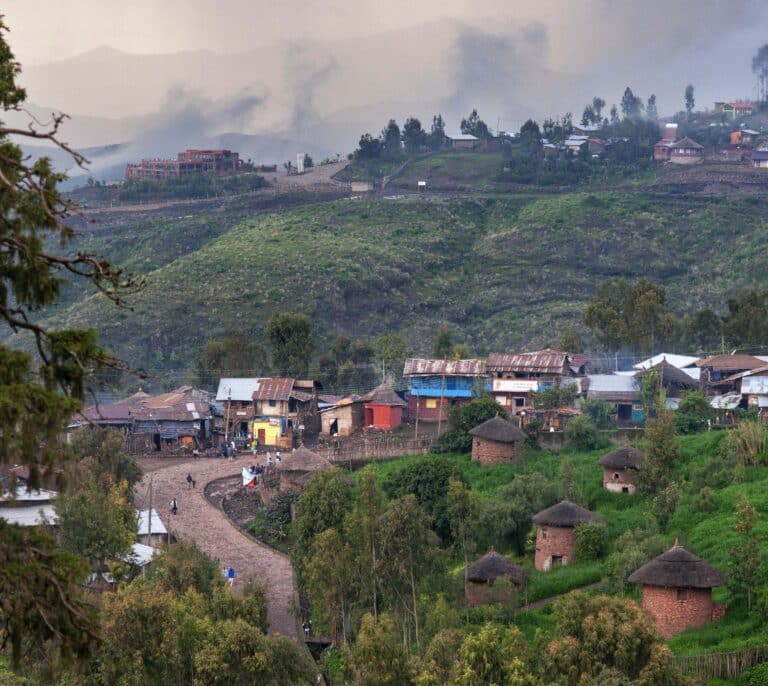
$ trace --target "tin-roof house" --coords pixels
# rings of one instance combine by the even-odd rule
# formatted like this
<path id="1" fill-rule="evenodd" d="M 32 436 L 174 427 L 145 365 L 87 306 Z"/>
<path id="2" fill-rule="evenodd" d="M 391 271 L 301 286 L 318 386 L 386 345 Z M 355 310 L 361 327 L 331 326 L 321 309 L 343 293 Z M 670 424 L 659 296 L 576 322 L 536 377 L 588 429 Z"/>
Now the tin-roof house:
<path id="1" fill-rule="evenodd" d="M 478 385 L 486 388 L 486 366 L 484 361 L 477 359 L 445 360 L 432 359 L 410 358 L 405 361 L 403 376 L 407 380 L 409 388 L 408 411 L 411 418 L 423 421 L 435 421 L 447 419 L 448 410 L 453 406 L 467 403 L 477 395 Z"/>

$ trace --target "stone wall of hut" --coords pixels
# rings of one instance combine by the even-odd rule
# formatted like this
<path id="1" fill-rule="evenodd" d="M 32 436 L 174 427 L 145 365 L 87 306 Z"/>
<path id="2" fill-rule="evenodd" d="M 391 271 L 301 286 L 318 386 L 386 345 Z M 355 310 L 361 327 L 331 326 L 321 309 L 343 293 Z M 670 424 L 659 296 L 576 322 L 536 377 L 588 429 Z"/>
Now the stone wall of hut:
<path id="1" fill-rule="evenodd" d="M 504 603 L 512 601 L 517 594 L 517 587 L 513 584 L 499 584 L 467 581 L 465 595 L 465 605 L 472 607 L 487 604 Z"/>
<path id="2" fill-rule="evenodd" d="M 519 453 L 517 444 L 513 443 L 505 443 L 493 441 L 476 436 L 474 436 L 472 447 L 472 458 L 478 461 L 482 465 L 490 465 L 505 462 L 519 461 Z"/>
<path id="3" fill-rule="evenodd" d="M 548 571 L 553 563 L 553 558 L 563 558 L 555 563 L 565 565 L 573 562 L 573 552 L 575 544 L 575 529 L 571 527 L 560 527 L 539 525 L 537 532 L 536 545 L 534 564 L 536 569 L 540 571 Z"/>
<path id="4" fill-rule="evenodd" d="M 638 472 L 634 469 L 614 469 L 604 468 L 603 484 L 605 489 L 614 492 L 622 492 L 633 493 L 636 491 L 638 480 Z"/>
<path id="5" fill-rule="evenodd" d="M 687 629 L 702 626 L 713 620 L 714 606 L 711 595 L 711 589 L 698 589 L 690 588 L 680 589 L 645 585 L 642 590 L 642 606 L 652 617 L 662 636 L 667 639 Z"/>

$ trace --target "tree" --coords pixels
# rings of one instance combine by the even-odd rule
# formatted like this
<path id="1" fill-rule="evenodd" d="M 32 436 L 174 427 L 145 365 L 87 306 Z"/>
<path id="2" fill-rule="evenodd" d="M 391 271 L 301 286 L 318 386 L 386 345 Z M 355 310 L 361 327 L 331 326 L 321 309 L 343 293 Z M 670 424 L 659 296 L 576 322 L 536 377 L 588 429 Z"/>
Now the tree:
<path id="1" fill-rule="evenodd" d="M 594 523 L 580 523 L 575 528 L 574 558 L 577 562 L 598 560 L 605 556 L 608 549 L 608 532 L 605 525 Z"/>
<path id="2" fill-rule="evenodd" d="M 429 520 L 419 507 L 416 498 L 412 493 L 391 503 L 388 510 L 381 518 L 382 541 L 381 546 L 382 575 L 384 591 L 413 621 L 415 641 L 418 647 L 420 639 L 419 612 L 417 590 L 421 581 L 433 571 L 436 560 L 436 537 L 429 525 Z"/>
<path id="3" fill-rule="evenodd" d="M 272 351 L 272 365 L 275 372 L 284 375 L 303 377 L 307 375 L 312 355 L 314 351 L 314 343 L 311 332 L 311 322 L 307 315 L 287 312 L 273 315 L 267 325 L 267 334 Z"/>
<path id="4" fill-rule="evenodd" d="M 465 405 L 453 407 L 450 412 L 448 422 L 448 430 L 439 437 L 433 447 L 434 452 L 467 452 L 471 451 L 472 439 L 468 432 L 480 424 L 495 416 L 499 416 L 502 411 L 496 401 L 489 397 L 480 397 L 474 399 Z"/>
<path id="5" fill-rule="evenodd" d="M 622 97 L 621 104 L 621 108 L 623 116 L 631 121 L 639 119 L 642 113 L 642 101 L 639 97 L 635 96 L 631 88 L 627 86 Z"/>
<path id="6" fill-rule="evenodd" d="M 491 137 L 488 127 L 484 121 L 480 119 L 477 110 L 473 109 L 468 118 L 463 118 L 461 121 L 460 128 L 462 133 L 472 135 L 480 139 L 486 139 Z"/>
<path id="7" fill-rule="evenodd" d="M 620 120 L 618 114 L 618 110 L 615 104 L 613 104 L 610 111 L 610 125 L 618 125 Z"/>
<path id="8" fill-rule="evenodd" d="M 655 418 L 661 408 L 665 407 L 666 403 L 666 393 L 662 386 L 660 373 L 656 369 L 652 369 L 642 376 L 640 384 L 640 393 L 641 401 L 646 418 Z"/>
<path id="9" fill-rule="evenodd" d="M 182 595 L 190 588 L 205 597 L 212 597 L 216 588 L 224 583 L 217 563 L 206 557 L 194 542 L 180 541 L 165 549 L 160 557 L 153 562 L 151 576 L 152 582 L 160 588 L 176 595 Z"/>
<path id="10" fill-rule="evenodd" d="M 402 137 L 406 151 L 412 154 L 419 152 L 426 146 L 427 140 L 427 135 L 422 127 L 421 122 L 416 118 L 412 117 L 407 119 L 403 127 Z"/>
<path id="11" fill-rule="evenodd" d="M 729 550 L 729 563 L 728 586 L 730 592 L 735 597 L 746 601 L 748 609 L 752 609 L 755 590 L 760 586 L 764 576 L 762 567 L 761 552 L 761 537 L 755 529 L 757 521 L 757 512 L 755 508 L 749 501 L 746 495 L 742 494 L 737 502 L 736 513 L 736 521 L 733 526 L 733 530 L 737 537 L 737 541 Z"/>
<path id="12" fill-rule="evenodd" d="M 80 167 L 87 160 L 60 141 L 61 127 L 67 116 L 56 112 L 48 129 L 35 122 L 17 129 L 0 122 L 0 282 L 0 318 L 15 332 L 23 332 L 28 338 L 33 355 L 0 345 L 0 400 L 4 408 L 0 421 L 0 462 L 21 463 L 30 467 L 30 486 L 38 487 L 41 473 L 54 470 L 62 461 L 59 437 L 74 413 L 81 407 L 84 392 L 98 368 L 118 363 L 97 345 L 96 331 L 48 328 L 39 322 L 39 310 L 56 302 L 68 276 L 87 282 L 112 301 L 122 305 L 124 296 L 141 288 L 142 281 L 87 252 L 68 253 L 76 233 L 68 222 L 75 205 L 60 195 L 57 186 L 64 176 L 53 171 L 49 157 L 30 162 L 21 145 L 46 145 L 67 152 Z M 0 528 L 0 555 L 16 564 L 0 564 L 0 588 L 13 589 L 14 601 L 0 606 L 0 623 L 5 641 L 14 648 L 13 658 L 26 638 L 37 644 L 42 636 L 52 639 L 68 656 L 86 655 L 92 645 L 91 614 L 70 581 L 77 566 L 68 555 L 61 558 L 62 570 L 54 569 L 58 556 L 49 539 L 39 539 L 39 550 L 18 550 L 18 545 L 29 545 L 35 535 L 4 526 Z M 0 18 L 0 110 L 23 112 L 27 93 L 15 83 L 21 69 L 6 40 L 7 27 Z"/>
<path id="13" fill-rule="evenodd" d="M 314 163 L 313 159 L 309 154 L 305 154 L 304 163 L 305 170 L 306 169 L 310 169 L 314 167 Z"/>
<path id="14" fill-rule="evenodd" d="M 201 352 L 197 365 L 198 377 L 202 386 L 212 389 L 221 377 L 236 377 L 240 376 L 251 377 L 263 376 L 268 370 L 267 353 L 256 341 L 251 340 L 240 330 L 230 330 L 221 339 L 209 339 L 205 344 Z"/>
<path id="15" fill-rule="evenodd" d="M 598 430 L 610 429 L 615 427 L 615 422 L 612 416 L 614 411 L 614 407 L 601 399 L 597 398 L 581 398 L 580 403 L 581 409 L 584 414 L 589 417 Z"/>
<path id="16" fill-rule="evenodd" d="M 128 496 L 131 497 L 133 486 L 141 479 L 142 471 L 134 456 L 126 453 L 124 438 L 120 431 L 93 426 L 83 428 L 73 434 L 71 446 L 74 457 L 78 460 L 81 471 L 87 471 L 99 482 L 126 483 L 128 491 Z"/>
<path id="17" fill-rule="evenodd" d="M 565 427 L 564 436 L 567 441 L 579 450 L 584 451 L 594 450 L 599 447 L 601 442 L 597 429 L 594 424 L 588 416 L 582 414 L 576 416 L 569 420 Z"/>
<path id="18" fill-rule="evenodd" d="M 558 345 L 560 350 L 567 351 L 571 353 L 583 353 L 585 347 L 581 332 L 576 327 L 570 327 L 563 332 L 559 340 Z"/>
<path id="19" fill-rule="evenodd" d="M 106 490 L 92 475 L 88 475 L 77 486 L 75 492 L 60 495 L 55 501 L 61 545 L 64 549 L 90 559 L 96 572 L 103 572 L 106 559 L 119 559 L 127 555 L 135 539 L 137 526 L 135 509 L 126 501 L 127 484 L 110 484 Z"/>
<path id="20" fill-rule="evenodd" d="M 710 309 L 704 309 L 685 317 L 682 325 L 685 341 L 689 348 L 703 352 L 715 350 L 721 343 L 723 332 L 723 319 Z"/>
<path id="21" fill-rule="evenodd" d="M 671 686 L 682 686 L 687 682 L 674 665 L 671 654 L 664 646 L 650 618 L 634 601 L 603 596 L 591 597 L 579 592 L 573 592 L 557 600 L 553 605 L 556 639 L 549 643 L 544 656 L 544 672 L 550 680 L 569 686 L 576 686 L 599 674 L 606 668 L 617 670 L 626 677 L 648 686 L 655 683 Z M 650 681 L 651 673 L 664 675 L 660 682 Z"/>
<path id="22" fill-rule="evenodd" d="M 664 531 L 672 517 L 677 509 L 681 496 L 681 492 L 680 488 L 676 482 L 672 481 L 659 490 L 654 496 L 651 502 L 651 513 L 657 523 L 660 530 Z"/>
<path id="23" fill-rule="evenodd" d="M 688 390 L 683 393 L 678 406 L 674 414 L 675 427 L 677 432 L 683 434 L 690 434 L 699 432 L 705 430 L 708 426 L 708 421 L 714 417 L 714 411 L 709 401 L 702 391 L 698 390 Z"/>
<path id="24" fill-rule="evenodd" d="M 656 102 L 656 98 L 655 94 L 651 94 L 647 100 L 646 109 L 646 115 L 649 120 L 654 121 L 658 121 L 658 114 Z"/>
<path id="25" fill-rule="evenodd" d="M 441 114 L 434 115 L 430 133 L 427 139 L 427 144 L 430 149 L 434 151 L 442 149 L 445 145 L 445 124 Z"/>
<path id="26" fill-rule="evenodd" d="M 431 519 L 433 528 L 444 542 L 448 543 L 452 541 L 451 525 L 448 510 L 448 491 L 451 480 L 456 479 L 466 483 L 466 479 L 454 461 L 444 457 L 417 460 L 404 468 L 390 474 L 383 482 L 383 490 L 390 499 L 400 498 L 412 493 L 415 496 L 419 505 Z"/>
<path id="27" fill-rule="evenodd" d="M 759 48 L 752 61 L 752 72 L 757 76 L 758 90 L 758 97 L 761 102 L 766 102 L 768 99 L 768 43 Z"/>
<path id="28" fill-rule="evenodd" d="M 732 346 L 745 347 L 756 347 L 764 345 L 768 337 L 768 291 L 762 291 L 748 290 L 736 297 L 727 299 L 728 312 L 723 319 L 723 332 L 727 342 Z"/>
<path id="29" fill-rule="evenodd" d="M 390 119 L 386 127 L 382 130 L 381 139 L 381 149 L 384 154 L 391 157 L 399 155 L 401 148 L 401 133 L 399 127 L 394 119 Z"/>
<path id="30" fill-rule="evenodd" d="M 536 121 L 529 119 L 521 126 L 520 133 L 520 142 L 522 146 L 531 152 L 538 149 L 541 144 L 541 133 L 538 125 Z"/>
<path id="31" fill-rule="evenodd" d="M 543 391 L 536 392 L 533 397 L 534 407 L 544 409 L 551 410 L 572 405 L 578 393 L 578 388 L 575 383 L 567 383 L 563 384 L 556 384 Z"/>
<path id="32" fill-rule="evenodd" d="M 351 651 L 355 670 L 359 676 L 355 683 L 361 686 L 406 686 L 412 682 L 407 656 L 397 634 L 393 618 L 388 614 L 383 614 L 377 619 L 367 612 L 362 618 L 357 639 Z"/>
<path id="33" fill-rule="evenodd" d="M 582 116 L 581 121 L 581 125 L 586 127 L 594 123 L 596 118 L 596 115 L 592 105 L 587 105 L 584 110 Z"/>
<path id="34" fill-rule="evenodd" d="M 364 161 L 377 159 L 381 156 L 382 150 L 382 145 L 379 139 L 374 137 L 369 133 L 362 135 L 359 141 L 357 150 L 353 153 L 356 159 Z"/>
<path id="35" fill-rule="evenodd" d="M 605 108 L 606 104 L 605 100 L 597 96 L 595 96 L 592 101 L 592 108 L 594 111 L 596 120 L 595 123 L 599 123 L 602 118 L 602 110 Z"/>
<path id="36" fill-rule="evenodd" d="M 433 356 L 438 359 L 446 360 L 450 358 L 453 344 L 452 339 L 451 330 L 448 324 L 443 324 L 438 331 L 433 351 Z"/>
<path id="37" fill-rule="evenodd" d="M 690 120 L 695 105 L 694 92 L 694 87 L 692 84 L 688 84 L 685 88 L 684 95 L 684 100 L 687 119 Z"/>
<path id="38" fill-rule="evenodd" d="M 527 669 L 528 653 L 522 633 L 517 627 L 507 627 L 487 622 L 475 633 L 468 633 L 461 645 L 449 686 L 482 686 L 489 684 L 516 686 L 538 686 L 541 682 Z"/>
<path id="39" fill-rule="evenodd" d="M 396 334 L 385 334 L 376 339 L 374 346 L 376 358 L 380 364 L 382 370 L 382 374 L 386 375 L 388 371 L 399 377 L 406 355 L 406 348 L 405 343 L 400 335 Z"/>
<path id="40" fill-rule="evenodd" d="M 447 512 L 450 523 L 452 535 L 465 566 L 465 572 L 469 564 L 469 555 L 474 552 L 476 541 L 475 533 L 478 529 L 480 508 L 476 494 L 462 481 L 452 478 L 449 482 L 447 497 Z M 466 575 L 464 575 L 464 583 L 466 591 Z"/>
<path id="41" fill-rule="evenodd" d="M 564 457 L 560 464 L 558 479 L 559 493 L 561 499 L 567 499 L 575 503 L 581 503 L 581 492 L 578 473 L 575 465 L 573 461 L 570 457 Z"/>
<path id="42" fill-rule="evenodd" d="M 656 418 L 650 419 L 646 422 L 644 435 L 645 449 L 645 455 L 639 469 L 639 488 L 642 493 L 648 495 L 654 495 L 663 489 L 669 484 L 672 472 L 681 455 L 679 443 L 675 435 L 673 416 L 671 412 L 665 409 L 661 409 Z"/>

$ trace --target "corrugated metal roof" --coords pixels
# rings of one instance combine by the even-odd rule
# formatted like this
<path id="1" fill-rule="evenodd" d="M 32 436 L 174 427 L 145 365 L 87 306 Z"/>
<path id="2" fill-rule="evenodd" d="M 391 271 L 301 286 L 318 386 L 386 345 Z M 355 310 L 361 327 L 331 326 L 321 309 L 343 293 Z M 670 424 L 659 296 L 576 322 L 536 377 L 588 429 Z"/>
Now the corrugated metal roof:
<path id="1" fill-rule="evenodd" d="M 53 505 L 47 504 L 42 504 L 37 506 L 21 507 L 0 507 L 0 517 L 9 523 L 27 527 L 38 526 L 46 522 L 55 523 L 58 519 Z"/>
<path id="2" fill-rule="evenodd" d="M 445 138 L 450 140 L 461 141 L 476 141 L 480 140 L 477 137 L 470 134 L 458 133 L 453 133 L 449 134 L 445 134 Z"/>
<path id="3" fill-rule="evenodd" d="M 158 551 L 154 548 L 140 543 L 134 543 L 130 552 L 124 559 L 125 561 L 138 566 L 144 566 L 149 563 Z"/>
<path id="4" fill-rule="evenodd" d="M 410 358 L 405 361 L 403 376 L 486 376 L 486 366 L 484 360 L 474 359 L 450 360 Z"/>
<path id="5" fill-rule="evenodd" d="M 637 378 L 622 375 L 606 374 L 588 375 L 589 385 L 589 391 L 606 391 L 633 392 L 639 389 Z"/>
<path id="6" fill-rule="evenodd" d="M 244 402 L 248 402 L 252 400 L 254 392 L 258 389 L 261 378 L 221 378 L 219 384 L 215 400 L 222 401 L 230 400 Z"/>
<path id="7" fill-rule="evenodd" d="M 140 536 L 145 535 L 149 535 L 149 509 L 137 510 L 137 534 Z M 152 507 L 151 512 L 151 531 L 152 535 L 159 534 L 167 534 L 168 532 L 156 509 Z"/>
<path id="8" fill-rule="evenodd" d="M 742 394 L 755 394 L 764 395 L 768 394 L 768 376 L 750 376 L 743 378 L 741 388 Z"/>
<path id="9" fill-rule="evenodd" d="M 755 369 L 764 366 L 764 362 L 756 357 L 749 355 L 742 354 L 728 355 L 721 355 L 713 356 L 701 359 L 697 362 L 697 366 L 710 368 L 721 371 L 730 371 Z"/>
<path id="10" fill-rule="evenodd" d="M 252 400 L 275 400 L 286 401 L 290 398 L 294 384 L 294 378 L 268 378 L 262 379 L 258 387 L 253 393 Z"/>
<path id="11" fill-rule="evenodd" d="M 546 373 L 556 374 L 565 372 L 569 364 L 570 358 L 568 353 L 549 349 L 524 353 L 490 353 L 486 365 L 488 372 L 511 372 Z"/>
<path id="12" fill-rule="evenodd" d="M 717 396 L 710 398 L 710 405 L 716 409 L 734 409 L 739 406 L 741 399 L 741 394 L 730 394 L 728 395 Z"/>
<path id="13" fill-rule="evenodd" d="M 662 352 L 638 363 L 632 366 L 636 369 L 648 369 L 663 361 L 665 361 L 671 365 L 679 369 L 693 365 L 701 358 L 693 356 L 664 353 Z"/>

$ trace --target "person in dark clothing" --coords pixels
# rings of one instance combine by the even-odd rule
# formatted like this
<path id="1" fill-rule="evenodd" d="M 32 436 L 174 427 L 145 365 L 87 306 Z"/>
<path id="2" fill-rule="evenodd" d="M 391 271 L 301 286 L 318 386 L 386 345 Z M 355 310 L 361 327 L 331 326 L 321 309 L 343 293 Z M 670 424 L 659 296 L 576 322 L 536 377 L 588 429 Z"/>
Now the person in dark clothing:
<path id="1" fill-rule="evenodd" d="M 188 473 L 186 480 L 188 484 L 188 488 L 191 489 L 193 486 L 194 481 L 192 476 L 191 473 Z"/>
<path id="2" fill-rule="evenodd" d="M 175 515 L 177 514 L 178 510 L 177 502 L 175 498 L 172 498 L 170 505 L 170 509 L 172 514 Z"/>

